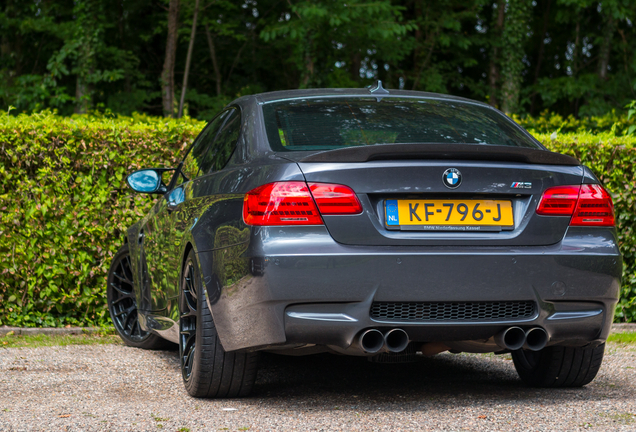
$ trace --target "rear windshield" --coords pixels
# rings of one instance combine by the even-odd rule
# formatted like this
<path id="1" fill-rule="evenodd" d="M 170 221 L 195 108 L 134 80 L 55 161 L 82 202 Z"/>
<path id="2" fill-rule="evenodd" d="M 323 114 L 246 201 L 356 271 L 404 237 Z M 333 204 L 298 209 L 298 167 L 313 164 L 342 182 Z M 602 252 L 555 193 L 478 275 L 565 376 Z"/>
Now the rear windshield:
<path id="1" fill-rule="evenodd" d="M 429 99 L 395 98 L 386 97 L 378 101 L 374 98 L 343 98 L 297 99 L 268 103 L 263 106 L 264 116 L 269 143 L 274 151 L 298 151 L 338 149 L 344 147 L 384 144 L 431 143 L 499 145 L 542 149 L 541 145 L 529 137 L 518 127 L 502 115 L 491 109 L 477 105 L 455 101 Z"/>

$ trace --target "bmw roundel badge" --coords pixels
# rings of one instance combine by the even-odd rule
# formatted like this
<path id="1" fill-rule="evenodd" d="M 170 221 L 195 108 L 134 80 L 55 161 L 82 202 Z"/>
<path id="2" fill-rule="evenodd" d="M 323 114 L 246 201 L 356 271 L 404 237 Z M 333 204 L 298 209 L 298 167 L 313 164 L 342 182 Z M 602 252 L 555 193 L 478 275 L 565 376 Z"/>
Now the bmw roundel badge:
<path id="1" fill-rule="evenodd" d="M 443 182 L 445 186 L 451 189 L 455 189 L 455 188 L 459 187 L 462 181 L 462 177 L 461 172 L 457 169 L 453 168 L 449 168 L 444 171 L 442 176 Z"/>

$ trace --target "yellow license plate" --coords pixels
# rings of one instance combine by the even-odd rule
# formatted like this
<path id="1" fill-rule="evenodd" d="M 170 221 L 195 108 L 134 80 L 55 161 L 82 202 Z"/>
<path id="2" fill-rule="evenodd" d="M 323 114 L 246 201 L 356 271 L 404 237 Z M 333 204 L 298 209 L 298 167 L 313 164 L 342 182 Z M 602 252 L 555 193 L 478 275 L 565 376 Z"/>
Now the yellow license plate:
<path id="1" fill-rule="evenodd" d="M 442 200 L 394 199 L 385 201 L 386 223 L 388 227 L 407 229 L 438 230 L 479 230 L 481 226 L 487 230 L 491 230 L 496 227 L 511 229 L 514 225 L 512 203 L 508 200 Z"/>

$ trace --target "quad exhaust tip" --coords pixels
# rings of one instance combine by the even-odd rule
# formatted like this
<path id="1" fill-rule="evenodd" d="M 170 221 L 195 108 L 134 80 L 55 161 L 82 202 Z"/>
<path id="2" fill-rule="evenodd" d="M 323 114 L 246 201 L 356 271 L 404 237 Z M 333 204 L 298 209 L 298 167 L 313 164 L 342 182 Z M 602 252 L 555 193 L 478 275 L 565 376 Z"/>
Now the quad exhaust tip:
<path id="1" fill-rule="evenodd" d="M 371 354 L 379 352 L 383 347 L 385 343 L 385 338 L 383 334 L 378 330 L 374 329 L 369 329 L 362 332 L 359 337 L 359 344 L 363 351 Z"/>
<path id="2" fill-rule="evenodd" d="M 510 327 L 497 334 L 494 338 L 496 343 L 500 346 L 509 350 L 514 351 L 522 348 L 527 350 L 538 351 L 544 348 L 547 344 L 549 340 L 549 336 L 545 329 L 538 327 L 533 327 L 526 331 L 519 327 L 513 326 L 515 327 Z"/>
<path id="3" fill-rule="evenodd" d="M 519 327 L 510 327 L 497 334 L 495 337 L 495 341 L 499 346 L 504 347 L 509 350 L 514 351 L 522 348 L 526 340 L 526 332 Z"/>
<path id="4" fill-rule="evenodd" d="M 361 332 L 359 336 L 357 345 L 366 353 L 373 354 L 380 352 L 380 351 L 395 352 L 395 353 L 404 351 L 407 347 L 410 341 L 407 333 L 402 329 L 391 329 L 384 334 L 376 329 L 368 329 Z"/>
<path id="5" fill-rule="evenodd" d="M 389 352 L 400 352 L 404 351 L 407 347 L 409 343 L 409 338 L 407 333 L 402 329 L 393 329 L 388 331 L 384 336 L 386 348 Z"/>
<path id="6" fill-rule="evenodd" d="M 542 328 L 538 327 L 535 327 L 528 330 L 525 334 L 525 341 L 523 347 L 525 349 L 534 351 L 538 351 L 544 348 L 547 344 L 549 337 L 546 331 Z"/>

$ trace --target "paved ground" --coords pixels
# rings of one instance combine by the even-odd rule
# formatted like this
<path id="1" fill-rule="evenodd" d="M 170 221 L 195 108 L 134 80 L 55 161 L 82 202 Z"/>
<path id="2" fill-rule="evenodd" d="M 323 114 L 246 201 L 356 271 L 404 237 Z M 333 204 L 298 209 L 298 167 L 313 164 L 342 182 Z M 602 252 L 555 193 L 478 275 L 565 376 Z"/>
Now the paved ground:
<path id="1" fill-rule="evenodd" d="M 508 356 L 442 354 L 414 364 L 398 365 L 371 364 L 361 359 L 325 355 L 297 358 L 269 355 L 263 357 L 254 397 L 238 400 L 197 400 L 187 396 L 182 385 L 176 352 L 149 352 L 118 345 L 106 345 L 0 349 L 0 430 L 82 430 L 216 431 L 365 430 L 574 430 L 591 428 L 598 430 L 636 430 L 636 345 L 609 344 L 599 377 L 585 388 L 569 390 L 541 390 L 524 388 L 518 379 Z"/>

